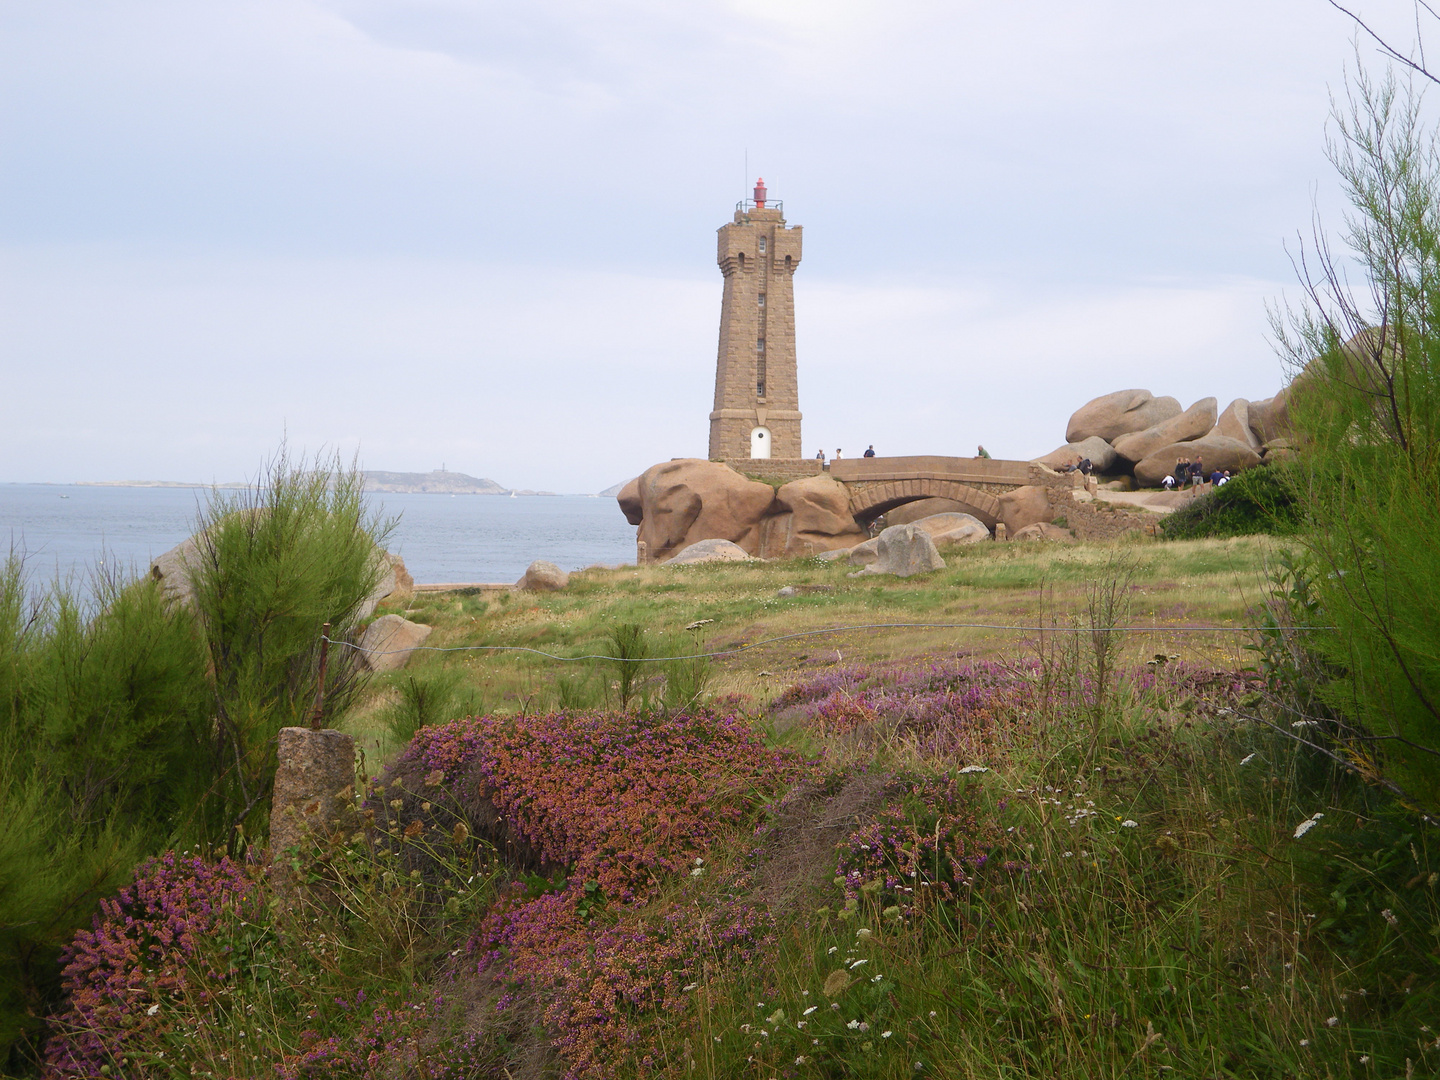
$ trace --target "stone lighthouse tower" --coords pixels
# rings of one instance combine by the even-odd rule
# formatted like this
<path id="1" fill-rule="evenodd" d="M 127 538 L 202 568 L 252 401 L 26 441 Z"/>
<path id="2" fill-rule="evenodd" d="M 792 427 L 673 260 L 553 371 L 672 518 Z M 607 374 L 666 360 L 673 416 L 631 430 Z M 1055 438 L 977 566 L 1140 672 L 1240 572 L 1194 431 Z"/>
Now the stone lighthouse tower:
<path id="1" fill-rule="evenodd" d="M 785 225 L 783 204 L 768 202 L 763 177 L 756 185 L 753 199 L 738 203 L 733 220 L 718 229 L 718 261 L 724 280 L 713 412 L 710 416 L 709 458 L 738 463 L 750 459 L 799 459 L 803 456 L 798 395 L 793 288 L 793 274 L 801 259 L 802 228 Z"/>

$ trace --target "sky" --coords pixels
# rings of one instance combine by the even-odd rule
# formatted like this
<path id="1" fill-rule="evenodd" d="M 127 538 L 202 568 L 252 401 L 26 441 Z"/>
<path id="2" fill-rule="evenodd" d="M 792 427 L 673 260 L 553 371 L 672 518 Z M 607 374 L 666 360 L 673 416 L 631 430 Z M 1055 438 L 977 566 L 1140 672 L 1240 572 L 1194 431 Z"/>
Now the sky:
<path id="1" fill-rule="evenodd" d="M 1270 397 L 1286 378 L 1268 335 L 1267 305 L 1298 297 L 1291 260 L 1317 212 L 1338 228 L 1343 207 L 1324 148 L 1328 112 L 1358 54 L 1354 26 L 1324 0 L 1155 4 L 1138 0 L 525 0 L 0 0 L 0 482 L 245 479 L 285 442 L 293 452 L 337 451 L 371 469 L 417 471 L 446 467 L 516 487 L 591 493 L 675 456 L 706 456 L 721 294 L 713 234 L 761 174 L 806 244 L 794 284 L 805 453 L 974 454 L 1028 460 L 1061 444 L 1068 415 L 1096 395 L 1137 386 L 1182 400 Z M 1409 42 L 1410 6 L 1399 0 L 1350 4 L 1395 40 Z M 1382 68 L 1373 45 L 1359 41 L 1361 62 Z"/>

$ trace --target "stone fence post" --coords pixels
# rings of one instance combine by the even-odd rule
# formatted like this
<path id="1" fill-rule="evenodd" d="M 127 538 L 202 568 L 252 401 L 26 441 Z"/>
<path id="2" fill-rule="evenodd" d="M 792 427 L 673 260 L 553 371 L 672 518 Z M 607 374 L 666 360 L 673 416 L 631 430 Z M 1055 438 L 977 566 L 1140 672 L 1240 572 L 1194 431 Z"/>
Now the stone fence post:
<path id="1" fill-rule="evenodd" d="M 272 878 L 281 895 L 295 891 L 287 850 L 297 848 L 304 851 L 319 838 L 327 838 L 335 829 L 351 827 L 354 814 L 355 754 L 354 737 L 336 730 L 287 727 L 279 732 L 278 763 L 273 792 L 270 828 L 270 858 Z"/>

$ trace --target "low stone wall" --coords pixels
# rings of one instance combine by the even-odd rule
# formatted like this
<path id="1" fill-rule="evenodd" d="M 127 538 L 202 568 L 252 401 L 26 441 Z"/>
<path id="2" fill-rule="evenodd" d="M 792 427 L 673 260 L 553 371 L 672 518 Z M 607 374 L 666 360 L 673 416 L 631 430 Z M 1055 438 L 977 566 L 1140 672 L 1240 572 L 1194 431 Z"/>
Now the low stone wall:
<path id="1" fill-rule="evenodd" d="M 820 474 L 825 471 L 822 462 L 817 459 L 794 458 L 748 459 L 726 462 L 733 468 L 747 477 L 764 481 L 788 482 Z"/>
<path id="2" fill-rule="evenodd" d="M 1097 500 L 1087 484 L 1087 478 L 1078 473 L 1059 474 L 1036 465 L 1030 465 L 1030 483 L 1044 488 L 1055 519 L 1063 518 L 1066 526 L 1081 540 L 1094 541 L 1114 540 L 1127 533 L 1138 531 L 1154 535 L 1159 517 L 1154 513 Z"/>

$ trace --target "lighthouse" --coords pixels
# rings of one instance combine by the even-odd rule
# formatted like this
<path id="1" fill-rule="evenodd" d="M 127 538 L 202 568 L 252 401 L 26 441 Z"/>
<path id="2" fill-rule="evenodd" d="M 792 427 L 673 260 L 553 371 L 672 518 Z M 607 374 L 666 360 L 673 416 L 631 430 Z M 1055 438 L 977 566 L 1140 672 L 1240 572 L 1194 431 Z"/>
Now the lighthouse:
<path id="1" fill-rule="evenodd" d="M 753 198 L 738 203 L 732 221 L 718 228 L 718 262 L 724 281 L 713 409 L 710 415 L 709 458 L 741 465 L 746 461 L 758 459 L 798 459 L 803 456 L 797 378 L 793 275 L 801 259 L 802 227 L 785 225 L 782 203 L 770 200 L 762 177 L 753 189 Z"/>

